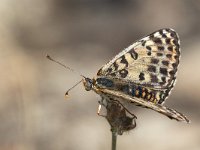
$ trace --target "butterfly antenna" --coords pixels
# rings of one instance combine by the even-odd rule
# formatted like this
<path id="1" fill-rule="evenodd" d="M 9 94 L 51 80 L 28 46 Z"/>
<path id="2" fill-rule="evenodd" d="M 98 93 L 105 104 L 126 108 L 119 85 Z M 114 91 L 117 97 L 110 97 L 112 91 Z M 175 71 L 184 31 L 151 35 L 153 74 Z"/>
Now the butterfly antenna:
<path id="1" fill-rule="evenodd" d="M 70 96 L 69 95 L 69 91 L 70 91 L 82 82 L 82 80 L 80 80 L 80 81 L 75 84 L 75 85 L 68 89 L 66 93 L 65 94 L 66 97 Z"/>
<path id="2" fill-rule="evenodd" d="M 69 67 L 54 59 L 49 55 L 47 53 L 46 58 L 62 66 L 68 70 L 70 70 L 70 71 L 75 73 L 79 75 L 84 78 L 87 78 L 79 72 L 78 72 L 73 69 Z"/>

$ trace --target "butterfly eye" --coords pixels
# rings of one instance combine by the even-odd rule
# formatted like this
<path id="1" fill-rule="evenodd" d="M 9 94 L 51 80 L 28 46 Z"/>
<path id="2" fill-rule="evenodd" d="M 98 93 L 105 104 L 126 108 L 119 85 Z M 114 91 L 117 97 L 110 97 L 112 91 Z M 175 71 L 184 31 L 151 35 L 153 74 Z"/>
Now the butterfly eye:
<path id="1" fill-rule="evenodd" d="M 93 83 L 91 79 L 89 78 L 84 78 L 83 83 L 86 91 L 90 91 L 92 89 Z"/>

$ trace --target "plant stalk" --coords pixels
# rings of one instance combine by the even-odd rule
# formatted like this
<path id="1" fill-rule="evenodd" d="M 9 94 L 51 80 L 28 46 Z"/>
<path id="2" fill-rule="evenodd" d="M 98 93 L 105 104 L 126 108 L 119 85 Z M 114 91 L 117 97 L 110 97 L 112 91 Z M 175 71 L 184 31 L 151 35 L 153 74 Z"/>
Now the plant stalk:
<path id="1" fill-rule="evenodd" d="M 116 129 L 111 128 L 113 129 L 111 129 L 112 135 L 112 149 L 110 150 L 116 150 L 117 138 L 117 134 L 118 136 Z"/>

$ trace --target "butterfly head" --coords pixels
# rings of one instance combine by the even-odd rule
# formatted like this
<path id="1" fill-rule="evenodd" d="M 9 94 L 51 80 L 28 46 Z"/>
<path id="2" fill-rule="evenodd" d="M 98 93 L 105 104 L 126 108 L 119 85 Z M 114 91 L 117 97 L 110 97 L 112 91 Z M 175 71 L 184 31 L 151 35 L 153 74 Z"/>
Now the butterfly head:
<path id="1" fill-rule="evenodd" d="M 83 85 L 84 85 L 86 91 L 90 91 L 93 87 L 93 83 L 92 79 L 84 77 L 83 81 Z"/>

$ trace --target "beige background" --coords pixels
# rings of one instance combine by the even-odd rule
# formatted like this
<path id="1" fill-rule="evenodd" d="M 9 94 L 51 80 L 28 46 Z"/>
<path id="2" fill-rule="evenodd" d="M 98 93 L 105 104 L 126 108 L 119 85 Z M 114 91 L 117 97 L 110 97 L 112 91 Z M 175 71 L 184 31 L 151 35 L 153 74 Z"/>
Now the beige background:
<path id="1" fill-rule="evenodd" d="M 86 92 L 81 84 L 71 92 L 71 96 L 69 100 L 64 100 L 64 92 L 81 78 L 44 58 L 47 52 L 64 63 L 76 69 L 89 77 L 95 76 L 98 69 L 122 49 L 126 47 L 134 41 L 148 34 L 161 28 L 168 27 L 174 28 L 178 32 L 181 39 L 182 54 L 178 76 L 178 81 L 171 95 L 165 104 L 184 113 L 191 119 L 192 123 L 188 125 L 171 120 L 157 113 L 150 110 L 139 108 L 132 110 L 137 116 L 137 128 L 133 131 L 129 132 L 118 138 L 118 149 L 129 150 L 133 149 L 142 150 L 150 149 L 157 150 L 200 150 L 200 144 L 200 33 L 200 2 L 193 0 L 162 1 L 158 0 L 151 1 L 111 0 L 25 0 L 19 1 L 15 0 L 1 0 L 0 7 L 0 89 L 0 149 L 5 150 L 78 150 L 95 150 L 110 149 L 110 144 L 111 137 L 108 124 L 106 120 L 96 115 L 97 103 L 99 96 L 92 92 Z"/>

